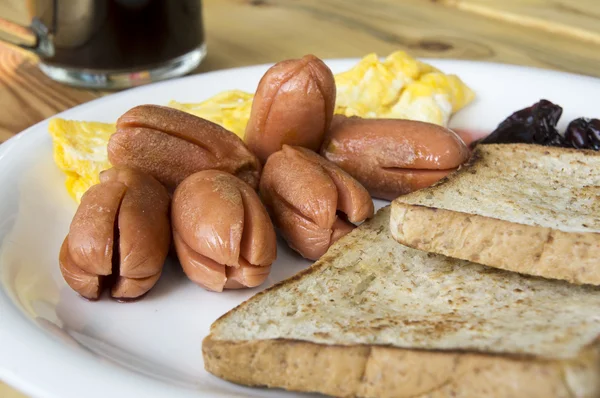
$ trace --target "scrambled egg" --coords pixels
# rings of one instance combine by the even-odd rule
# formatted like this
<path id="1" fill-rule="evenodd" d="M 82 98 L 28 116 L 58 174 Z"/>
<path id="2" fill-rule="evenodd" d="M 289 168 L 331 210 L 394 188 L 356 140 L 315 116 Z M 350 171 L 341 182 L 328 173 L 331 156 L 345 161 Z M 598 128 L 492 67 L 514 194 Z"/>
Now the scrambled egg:
<path id="1" fill-rule="evenodd" d="M 390 55 L 385 61 L 381 62 L 376 54 L 370 54 L 365 57 L 354 67 L 346 72 L 341 73 L 335 76 L 337 94 L 336 103 L 337 113 L 341 113 L 347 116 L 379 117 L 383 114 L 389 114 L 391 108 L 399 99 L 401 93 L 405 86 L 426 72 L 434 71 L 434 68 L 410 57 L 404 52 L 399 51 Z"/>
<path id="2" fill-rule="evenodd" d="M 423 121 L 446 126 L 451 116 L 474 99 L 474 92 L 455 75 L 446 75 L 432 66 L 415 59 L 401 50 L 390 55 L 382 62 L 375 53 L 367 55 L 348 71 L 335 75 L 337 92 L 335 113 L 368 118 L 399 118 Z M 49 131 L 53 139 L 55 163 L 67 174 L 66 188 L 77 202 L 87 189 L 98 182 L 99 172 L 110 167 L 106 148 L 109 137 L 115 130 L 115 124 L 72 121 L 55 118 L 50 121 Z M 243 138 L 246 125 L 250 115 L 253 94 L 236 90 L 221 93 L 200 103 L 180 103 L 172 100 L 168 106 L 193 114 L 219 124 Z"/>
<path id="3" fill-rule="evenodd" d="M 446 75 L 432 66 L 416 60 L 401 50 L 388 56 L 382 63 L 375 54 L 368 54 L 354 67 L 348 71 L 335 76 L 337 92 L 336 105 L 336 113 L 341 113 L 347 116 L 359 116 L 367 118 L 397 118 L 417 120 L 446 126 L 452 114 L 458 111 L 474 99 L 474 93 L 456 75 Z"/>
<path id="4" fill-rule="evenodd" d="M 176 101 L 171 101 L 168 106 L 190 113 L 218 124 L 233 132 L 243 139 L 247 122 L 249 118 L 253 99 L 253 94 L 238 90 L 234 90 L 221 93 L 201 103 L 180 103 Z"/>
<path id="5" fill-rule="evenodd" d="M 99 173 L 111 167 L 107 157 L 107 142 L 116 129 L 114 124 L 94 122 L 82 122 L 55 118 L 50 120 L 48 129 L 53 141 L 53 149 L 54 161 L 66 175 L 66 188 L 72 197 L 78 202 L 85 191 L 93 185 L 99 183 Z"/>

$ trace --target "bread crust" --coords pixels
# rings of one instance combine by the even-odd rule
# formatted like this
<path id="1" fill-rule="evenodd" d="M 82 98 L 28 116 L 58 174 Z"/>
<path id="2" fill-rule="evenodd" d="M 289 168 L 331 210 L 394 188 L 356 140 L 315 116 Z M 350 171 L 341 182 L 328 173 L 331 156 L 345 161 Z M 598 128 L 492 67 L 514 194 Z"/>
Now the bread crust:
<path id="1" fill-rule="evenodd" d="M 597 375 L 600 370 L 600 355 L 597 344 L 587 348 L 576 358 L 571 360 L 548 360 L 530 357 L 482 354 L 470 352 L 430 351 L 366 345 L 340 346 L 289 340 L 263 340 L 235 341 L 219 340 L 210 335 L 203 341 L 203 355 L 206 370 L 218 377 L 242 385 L 274 387 L 295 391 L 316 392 L 339 397 L 423 398 L 460 397 L 532 398 L 573 397 L 590 398 L 600 396 L 600 381 Z"/>
<path id="2" fill-rule="evenodd" d="M 430 187 L 398 198 L 392 202 L 390 229 L 395 240 L 407 246 L 424 251 L 440 254 L 518 273 L 568 281 L 569 283 L 600 285 L 600 217 L 600 152 L 524 144 L 490 144 L 477 146 L 469 162 L 454 173 Z"/>
<path id="3" fill-rule="evenodd" d="M 566 232 L 550 228 L 520 224 L 478 215 L 430 207 L 394 202 L 392 206 L 390 228 L 392 236 L 400 243 L 413 248 L 474 262 L 510 271 L 553 279 L 565 280 L 571 283 L 600 285 L 600 263 L 596 254 L 600 252 L 600 234 L 591 232 Z"/>

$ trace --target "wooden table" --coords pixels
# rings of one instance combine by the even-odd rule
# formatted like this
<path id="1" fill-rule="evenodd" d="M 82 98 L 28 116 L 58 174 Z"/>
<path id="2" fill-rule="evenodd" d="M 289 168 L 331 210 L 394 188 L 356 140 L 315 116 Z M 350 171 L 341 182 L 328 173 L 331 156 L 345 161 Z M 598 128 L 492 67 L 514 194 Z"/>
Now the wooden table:
<path id="1" fill-rule="evenodd" d="M 397 49 L 404 49 L 417 56 L 426 57 L 468 59 L 527 65 L 600 76 L 600 2 L 595 0 L 295 0 L 204 0 L 204 12 L 209 55 L 196 72 L 278 61 L 313 53 L 323 58 L 360 57 L 372 51 L 384 56 Z M 0 43 L 0 142 L 37 122 L 76 105 L 106 94 L 102 92 L 71 88 L 52 82 L 38 70 L 36 60 Z M 0 382 L 0 396 L 7 398 L 24 397 Z M 0 11 L 18 16 L 19 0 L 9 0 L 9 7 Z"/>

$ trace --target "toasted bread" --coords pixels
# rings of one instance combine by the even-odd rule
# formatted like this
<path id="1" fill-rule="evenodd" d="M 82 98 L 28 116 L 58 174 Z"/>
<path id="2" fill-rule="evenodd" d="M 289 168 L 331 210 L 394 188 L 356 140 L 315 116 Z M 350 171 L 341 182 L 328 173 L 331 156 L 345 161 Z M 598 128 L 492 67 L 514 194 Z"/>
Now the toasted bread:
<path id="1" fill-rule="evenodd" d="M 388 232 L 390 209 L 385 207 L 373 218 L 334 244 L 324 256 L 309 269 L 257 295 L 223 316 L 212 325 L 210 335 L 202 342 L 206 370 L 222 378 L 245 385 L 274 387 L 346 397 L 596 397 L 600 395 L 600 315 L 600 288 L 525 276 L 409 248 L 397 243 Z"/>
<path id="2" fill-rule="evenodd" d="M 574 283 L 600 285 L 600 152 L 520 144 L 478 145 L 468 165 L 433 186 L 398 198 L 392 203 L 391 233 L 400 243 L 418 249 L 441 254 L 519 273 L 564 280 Z"/>

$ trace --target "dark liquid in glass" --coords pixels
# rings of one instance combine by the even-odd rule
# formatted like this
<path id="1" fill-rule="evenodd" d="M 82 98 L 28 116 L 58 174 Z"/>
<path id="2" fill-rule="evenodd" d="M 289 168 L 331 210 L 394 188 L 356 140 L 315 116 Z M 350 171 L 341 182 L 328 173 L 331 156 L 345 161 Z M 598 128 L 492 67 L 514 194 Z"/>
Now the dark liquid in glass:
<path id="1" fill-rule="evenodd" d="M 82 36 L 73 40 L 61 31 L 61 20 L 56 23 L 55 55 L 50 58 L 44 58 L 44 62 L 51 65 L 74 68 L 107 70 L 138 69 L 159 64 L 183 55 L 199 47 L 204 41 L 201 10 L 201 0 L 92 0 L 89 4 L 86 16 L 80 20 Z M 58 1 L 56 7 L 66 6 L 66 2 Z M 79 21 L 69 21 L 72 28 Z M 56 10 L 56 14 L 60 18 L 61 10 Z"/>

